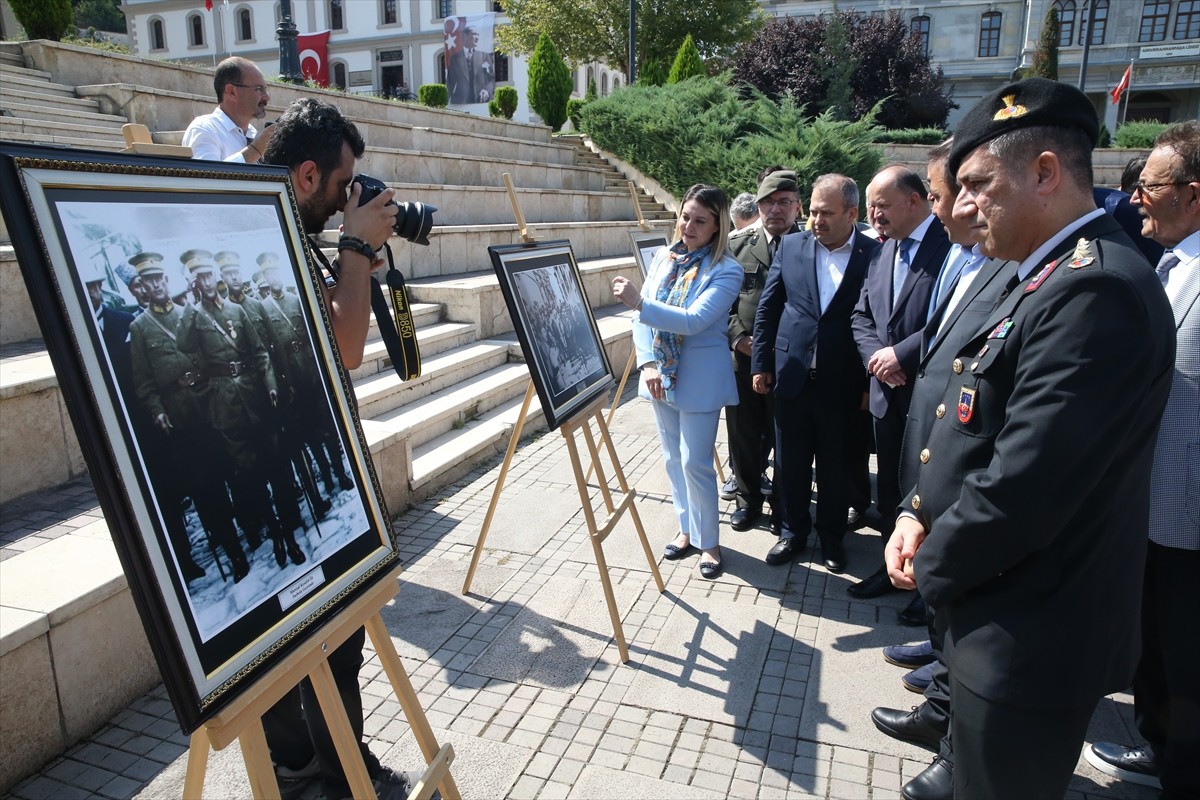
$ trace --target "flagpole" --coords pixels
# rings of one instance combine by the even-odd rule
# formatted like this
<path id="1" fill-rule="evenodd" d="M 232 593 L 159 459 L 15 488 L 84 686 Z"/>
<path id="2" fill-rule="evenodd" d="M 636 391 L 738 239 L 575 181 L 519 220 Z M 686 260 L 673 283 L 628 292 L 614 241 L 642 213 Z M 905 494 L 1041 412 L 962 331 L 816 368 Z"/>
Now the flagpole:
<path id="1" fill-rule="evenodd" d="M 1124 124 L 1130 100 L 1133 82 L 1133 73 L 1132 69 L 1133 65 L 1132 59 L 1129 66 L 1129 82 L 1125 90 L 1125 101 L 1121 115 L 1119 124 Z"/>

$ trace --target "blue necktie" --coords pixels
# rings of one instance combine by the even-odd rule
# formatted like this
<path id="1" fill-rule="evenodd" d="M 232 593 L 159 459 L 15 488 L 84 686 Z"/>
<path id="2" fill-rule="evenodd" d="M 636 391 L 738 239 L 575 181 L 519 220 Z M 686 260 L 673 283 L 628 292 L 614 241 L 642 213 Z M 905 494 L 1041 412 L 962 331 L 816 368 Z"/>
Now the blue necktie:
<path id="1" fill-rule="evenodd" d="M 931 320 L 935 311 L 949 295 L 958 277 L 964 268 L 971 260 L 972 254 L 970 250 L 955 244 L 949 253 L 937 280 L 930 301 L 927 317 L 927 322 Z"/>
<path id="2" fill-rule="evenodd" d="M 1155 270 L 1164 288 L 1168 284 L 1170 270 L 1180 263 L 1180 258 L 1175 254 L 1173 250 L 1167 250 L 1160 259 Z"/>
<path id="3" fill-rule="evenodd" d="M 894 270 L 893 283 L 893 310 L 898 302 L 906 278 L 909 272 L 911 264 L 909 257 L 914 240 L 910 238 L 905 238 L 899 244 L 898 248 L 899 256 Z"/>

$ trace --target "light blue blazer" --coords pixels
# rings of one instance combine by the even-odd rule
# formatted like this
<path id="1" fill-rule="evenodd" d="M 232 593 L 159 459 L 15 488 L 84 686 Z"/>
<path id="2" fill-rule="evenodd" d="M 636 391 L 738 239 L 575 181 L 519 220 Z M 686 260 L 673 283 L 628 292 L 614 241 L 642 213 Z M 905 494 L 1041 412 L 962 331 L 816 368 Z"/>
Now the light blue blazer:
<path id="1" fill-rule="evenodd" d="M 714 265 L 708 255 L 703 260 L 682 307 L 669 305 L 655 300 L 658 290 L 670 271 L 669 250 L 664 247 L 655 256 L 642 287 L 642 308 L 634 317 L 633 336 L 638 366 L 655 361 L 653 350 L 653 328 L 683 335 L 675 389 L 667 392 L 666 401 L 682 412 L 715 411 L 738 402 L 727 332 L 729 314 L 742 282 L 743 270 L 736 260 L 727 253 Z M 639 379 L 639 396 L 651 399 L 644 380 Z"/>

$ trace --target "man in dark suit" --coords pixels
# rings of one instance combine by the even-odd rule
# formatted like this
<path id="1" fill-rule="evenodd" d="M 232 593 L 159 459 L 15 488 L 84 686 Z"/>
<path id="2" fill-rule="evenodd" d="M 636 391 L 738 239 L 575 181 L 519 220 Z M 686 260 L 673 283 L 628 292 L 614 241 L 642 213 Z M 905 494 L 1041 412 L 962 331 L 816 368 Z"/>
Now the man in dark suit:
<path id="1" fill-rule="evenodd" d="M 774 438 L 774 395 L 757 393 L 752 389 L 751 356 L 755 316 L 773 257 L 785 235 L 800 231 L 795 219 L 801 210 L 797 177 L 794 171 L 778 168 L 761 178 L 755 199 L 761 224 L 748 227 L 729 237 L 729 252 L 743 266 L 744 276 L 739 295 L 731 310 L 728 331 L 738 393 L 738 405 L 725 408 L 731 467 L 736 485 L 736 508 L 729 523 L 735 531 L 749 530 L 761 515 L 764 501 L 760 479 L 765 472 L 767 456 Z"/>
<path id="2" fill-rule="evenodd" d="M 1200 797 L 1200 624 L 1195 577 L 1200 571 L 1200 517 L 1196 513 L 1200 487 L 1200 192 L 1200 123 L 1192 121 L 1168 127 L 1159 135 L 1131 198 L 1143 219 L 1142 233 L 1167 248 L 1156 269 L 1171 305 L 1177 340 L 1176 360 L 1170 395 L 1155 449 L 1150 494 L 1149 542 L 1142 600 L 1142 655 L 1133 683 L 1135 723 L 1149 746 L 1131 748 L 1099 741 L 1084 751 L 1089 762 L 1107 774 L 1145 785 L 1160 785 L 1164 798 Z"/>
<path id="3" fill-rule="evenodd" d="M 107 277 L 102 267 L 95 265 L 84 281 L 96 325 L 99 330 L 119 388 L 128 398 L 132 390 L 132 367 L 130 351 L 130 326 L 134 319 L 133 315 L 104 303 L 104 287 Z"/>
<path id="4" fill-rule="evenodd" d="M 884 554 L 890 577 L 899 588 L 918 587 L 934 612 L 950 672 L 952 771 L 937 762 L 918 778 L 921 797 L 1063 797 L 1092 714 L 1101 696 L 1129 686 L 1139 650 L 1138 619 L 1149 507 L 1150 472 L 1158 426 L 1172 384 L 1175 344 L 1169 304 L 1152 270 L 1127 236 L 1092 200 L 1091 154 L 1100 128 L 1091 100 L 1072 86 L 1032 77 L 987 95 L 959 123 L 948 163 L 962 185 L 953 213 L 977 231 L 985 255 L 1019 262 L 1010 290 L 962 345 L 934 356 L 950 360 L 953 376 L 940 401 L 947 413 L 932 422 L 911 492 Z"/>
<path id="5" fill-rule="evenodd" d="M 850 316 L 864 279 L 868 262 L 880 245 L 855 231 L 859 200 L 857 184 L 847 176 L 830 174 L 815 180 L 810 203 L 812 230 L 785 237 L 773 260 L 755 318 L 751 363 L 753 389 L 762 394 L 773 391 L 779 402 L 787 402 L 786 413 L 776 414 L 776 477 L 773 496 L 781 502 L 781 538 L 766 556 L 767 564 L 788 564 L 804 547 L 810 528 L 811 471 L 814 455 L 820 492 L 815 524 L 826 569 L 837 574 L 845 569 L 844 537 L 848 499 L 847 437 L 852 417 L 861 400 L 866 377 L 850 330 Z"/>
<path id="6" fill-rule="evenodd" d="M 901 494 L 898 472 L 904 427 L 921 346 L 921 335 L 927 321 L 931 291 L 951 246 L 941 222 L 931 213 L 926 188 L 918 175 L 908 168 L 893 164 L 877 172 L 867 189 L 867 207 L 873 226 L 888 238 L 872 262 L 852 321 L 854 339 L 871 378 L 869 382 L 869 409 L 873 417 L 877 460 L 877 496 L 882 532 L 891 531 Z M 882 565 L 870 577 L 847 588 L 851 595 L 860 598 L 878 597 L 892 589 Z"/>
<path id="7" fill-rule="evenodd" d="M 468 104 L 490 101 L 494 88 L 494 79 L 492 71 L 492 54 L 478 49 L 479 35 L 475 28 L 468 26 L 463 29 L 462 49 L 450 56 L 447 72 L 448 93 L 452 104 Z"/>

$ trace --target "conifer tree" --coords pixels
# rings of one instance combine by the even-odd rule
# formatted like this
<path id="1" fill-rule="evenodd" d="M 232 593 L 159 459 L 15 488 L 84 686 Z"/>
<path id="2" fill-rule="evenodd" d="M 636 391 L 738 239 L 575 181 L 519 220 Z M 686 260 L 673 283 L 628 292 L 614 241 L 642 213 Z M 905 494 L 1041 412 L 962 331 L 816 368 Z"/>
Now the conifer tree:
<path id="1" fill-rule="evenodd" d="M 1060 24 L 1056 7 L 1052 6 L 1047 13 L 1033 61 L 1033 65 L 1028 74 L 1031 77 L 1036 76 L 1058 81 L 1058 57 L 1060 34 Z"/>
<path id="2" fill-rule="evenodd" d="M 690 32 L 679 47 L 667 79 L 667 84 L 676 84 L 695 76 L 701 76 L 706 75 L 706 71 Z"/>
<path id="3" fill-rule="evenodd" d="M 530 106 L 553 131 L 559 131 L 567 118 L 566 107 L 572 88 L 571 71 L 559 54 L 553 42 L 546 34 L 542 34 L 529 61 L 528 72 L 528 98 Z"/>

